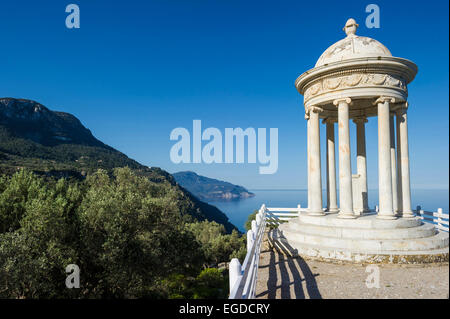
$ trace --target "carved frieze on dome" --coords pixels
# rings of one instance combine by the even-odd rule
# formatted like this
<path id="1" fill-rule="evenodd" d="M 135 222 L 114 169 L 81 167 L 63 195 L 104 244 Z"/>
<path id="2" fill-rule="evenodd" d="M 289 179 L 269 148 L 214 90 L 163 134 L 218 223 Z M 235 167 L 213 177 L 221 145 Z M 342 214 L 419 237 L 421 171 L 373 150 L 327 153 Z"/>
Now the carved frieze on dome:
<path id="1" fill-rule="evenodd" d="M 381 87 L 392 87 L 407 91 L 405 80 L 393 75 L 374 73 L 353 73 L 351 74 L 341 75 L 324 78 L 316 81 L 305 90 L 304 97 L 306 101 L 315 96 L 335 91 L 352 88 L 380 86 Z"/>

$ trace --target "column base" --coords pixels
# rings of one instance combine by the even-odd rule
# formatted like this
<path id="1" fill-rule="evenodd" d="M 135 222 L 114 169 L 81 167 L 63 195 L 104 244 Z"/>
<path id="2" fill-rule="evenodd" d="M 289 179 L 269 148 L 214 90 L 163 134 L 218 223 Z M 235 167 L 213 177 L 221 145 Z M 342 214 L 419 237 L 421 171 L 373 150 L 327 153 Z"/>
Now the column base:
<path id="1" fill-rule="evenodd" d="M 358 217 L 352 212 L 345 213 L 343 212 L 338 214 L 337 218 L 346 219 L 354 219 Z"/>
<path id="2" fill-rule="evenodd" d="M 307 215 L 308 214 L 310 216 L 325 216 L 325 213 L 322 211 L 308 211 Z"/>
<path id="3" fill-rule="evenodd" d="M 407 212 L 405 212 L 399 213 L 400 217 L 405 218 L 414 218 L 416 217 L 414 213 L 411 211 Z"/>
<path id="4" fill-rule="evenodd" d="M 331 208 L 327 210 L 328 213 L 333 214 L 340 212 L 339 211 L 339 209 L 337 208 Z"/>
<path id="5" fill-rule="evenodd" d="M 398 219 L 399 218 L 392 214 L 382 214 L 378 213 L 376 217 L 377 219 L 392 220 Z"/>
<path id="6" fill-rule="evenodd" d="M 360 216 L 364 215 L 363 214 L 363 211 L 361 210 L 357 211 L 354 211 L 354 215 L 359 217 Z"/>

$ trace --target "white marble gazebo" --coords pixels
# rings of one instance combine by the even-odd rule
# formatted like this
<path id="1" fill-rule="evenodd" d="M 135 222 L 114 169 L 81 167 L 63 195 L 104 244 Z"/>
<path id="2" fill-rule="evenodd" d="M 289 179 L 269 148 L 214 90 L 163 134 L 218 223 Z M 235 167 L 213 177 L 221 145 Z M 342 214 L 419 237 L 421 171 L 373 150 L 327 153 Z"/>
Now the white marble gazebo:
<path id="1" fill-rule="evenodd" d="M 301 254 L 316 257 L 356 261 L 371 261 L 410 262 L 448 260 L 448 233 L 437 232 L 432 225 L 424 223 L 414 215 L 411 206 L 407 116 L 408 104 L 407 99 L 408 93 L 407 86 L 414 78 L 417 72 L 417 66 L 409 60 L 392 56 L 389 50 L 381 43 L 373 39 L 356 35 L 358 24 L 350 18 L 344 26 L 346 37 L 329 47 L 320 57 L 315 66 L 298 77 L 295 83 L 298 92 L 304 96 L 305 117 L 307 121 L 308 189 L 308 211 L 295 220 L 279 227 L 279 241 Z M 365 124 L 370 117 L 378 122 L 378 177 L 379 199 L 378 212 L 371 211 L 368 206 Z M 320 121 L 326 125 L 326 182 L 327 196 L 325 210 L 322 196 L 322 176 L 320 138 Z M 350 143 L 350 119 L 356 124 L 356 174 L 352 175 Z M 336 176 L 335 123 L 338 127 L 338 157 L 339 177 Z M 339 185 L 339 206 L 337 195 L 337 181 Z"/>

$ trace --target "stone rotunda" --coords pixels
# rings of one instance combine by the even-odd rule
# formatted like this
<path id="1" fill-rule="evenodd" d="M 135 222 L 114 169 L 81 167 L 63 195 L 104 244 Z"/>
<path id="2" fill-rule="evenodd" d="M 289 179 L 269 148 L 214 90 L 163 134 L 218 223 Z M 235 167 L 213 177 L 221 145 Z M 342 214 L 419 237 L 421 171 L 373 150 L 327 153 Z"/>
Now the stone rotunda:
<path id="1" fill-rule="evenodd" d="M 308 210 L 297 218 L 281 226 L 272 233 L 278 245 L 300 255 L 328 259 L 368 262 L 427 262 L 448 260 L 448 232 L 438 232 L 432 224 L 423 223 L 412 211 L 411 204 L 407 117 L 407 85 L 414 79 L 418 67 L 411 61 L 393 56 L 383 44 L 371 38 L 356 35 L 358 24 L 350 18 L 344 26 L 346 37 L 329 47 L 320 57 L 315 66 L 298 77 L 295 83 L 298 92 L 304 96 L 305 117 L 307 121 L 308 193 Z M 379 210 L 369 210 L 368 200 L 365 124 L 369 119 L 378 121 L 378 166 Z M 320 120 L 326 125 L 326 203 L 322 198 L 322 176 L 320 138 Z M 349 126 L 352 119 L 356 126 L 356 174 L 352 175 Z M 337 189 L 335 142 L 335 122 L 338 127 L 338 145 L 339 193 Z"/>

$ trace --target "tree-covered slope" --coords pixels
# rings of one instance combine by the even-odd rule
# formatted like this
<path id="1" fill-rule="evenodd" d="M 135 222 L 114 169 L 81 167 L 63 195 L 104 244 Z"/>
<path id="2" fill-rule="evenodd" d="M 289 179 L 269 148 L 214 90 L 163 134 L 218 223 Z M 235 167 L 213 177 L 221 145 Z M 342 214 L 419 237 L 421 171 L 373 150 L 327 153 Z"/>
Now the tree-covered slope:
<path id="1" fill-rule="evenodd" d="M 27 298 L 109 298 L 226 298 L 229 290 L 227 272 L 217 268 L 220 264 L 236 257 L 243 261 L 246 252 L 245 236 L 240 236 L 236 230 L 227 235 L 223 225 L 206 221 L 199 222 L 181 213 L 179 191 L 167 182 L 152 182 L 147 177 L 139 176 L 129 168 L 114 168 L 111 173 L 101 169 L 82 180 L 46 179 L 23 168 L 11 176 L 0 176 L 0 298 L 22 299 Z M 66 289 L 66 266 L 75 264 L 81 271 L 80 289 Z"/>

